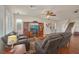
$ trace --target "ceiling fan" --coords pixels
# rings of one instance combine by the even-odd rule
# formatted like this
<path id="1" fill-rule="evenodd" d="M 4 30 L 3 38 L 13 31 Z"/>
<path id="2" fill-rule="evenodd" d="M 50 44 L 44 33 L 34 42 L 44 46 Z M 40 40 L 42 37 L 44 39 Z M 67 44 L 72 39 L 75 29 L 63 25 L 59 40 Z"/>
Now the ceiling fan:
<path id="1" fill-rule="evenodd" d="M 54 11 L 49 11 L 51 10 L 47 11 L 47 14 L 45 14 L 51 16 L 55 16 L 57 15 L 52 12 Z"/>
<path id="2" fill-rule="evenodd" d="M 42 15 L 46 16 L 46 18 L 49 18 L 51 16 L 56 16 L 56 14 L 54 14 L 52 10 L 48 9 L 50 10 L 46 10 L 46 9 L 42 11 Z"/>

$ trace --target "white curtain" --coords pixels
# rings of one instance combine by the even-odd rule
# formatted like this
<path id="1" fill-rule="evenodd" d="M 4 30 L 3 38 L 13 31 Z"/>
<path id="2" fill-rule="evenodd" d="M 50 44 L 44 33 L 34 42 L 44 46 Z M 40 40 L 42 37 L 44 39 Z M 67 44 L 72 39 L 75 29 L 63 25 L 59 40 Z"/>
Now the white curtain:
<path id="1" fill-rule="evenodd" d="M 12 14 L 7 11 L 6 12 L 6 34 L 7 34 L 13 31 L 12 22 Z"/>
<path id="2" fill-rule="evenodd" d="M 16 30 L 18 33 L 19 34 L 23 34 L 23 20 L 21 19 L 16 19 Z"/>

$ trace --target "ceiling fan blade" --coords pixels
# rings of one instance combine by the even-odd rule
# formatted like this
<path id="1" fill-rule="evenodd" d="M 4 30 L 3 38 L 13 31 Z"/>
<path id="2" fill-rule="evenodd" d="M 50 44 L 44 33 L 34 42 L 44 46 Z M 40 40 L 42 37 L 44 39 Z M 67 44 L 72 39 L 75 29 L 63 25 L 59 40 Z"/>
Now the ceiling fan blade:
<path id="1" fill-rule="evenodd" d="M 56 14 L 52 14 L 51 16 L 56 16 Z"/>

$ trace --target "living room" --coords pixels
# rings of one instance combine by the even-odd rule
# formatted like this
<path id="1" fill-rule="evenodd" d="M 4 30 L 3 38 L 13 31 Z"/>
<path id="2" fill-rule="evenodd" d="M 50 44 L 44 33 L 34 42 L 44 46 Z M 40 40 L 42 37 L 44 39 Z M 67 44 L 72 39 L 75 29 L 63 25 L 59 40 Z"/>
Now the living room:
<path id="1" fill-rule="evenodd" d="M 79 19 L 78 21 L 79 17 L 79 6 L 77 5 L 61 5 L 63 6 L 59 5 L 1 5 L 0 8 L 0 25 L 1 23 L 0 28 L 0 37 L 2 41 L 0 41 L 1 42 L 0 45 L 1 48 L 0 49 L 1 52 L 0 53 L 7 54 L 9 53 L 16 54 L 16 53 L 17 52 L 12 52 L 14 51 L 11 49 L 15 48 L 13 47 L 21 44 L 25 44 L 24 43 L 23 41 L 18 43 L 16 42 L 18 41 L 17 37 L 21 36 L 25 37 L 23 38 L 24 40 L 26 36 L 27 37 L 26 39 L 28 38 L 29 40 L 32 39 L 35 41 L 36 39 L 39 40 L 40 38 L 40 41 L 44 42 L 44 40 L 51 37 L 54 39 L 56 39 L 52 37 L 55 36 L 58 37 L 58 39 L 56 38 L 59 42 L 59 37 L 61 38 L 61 36 L 70 35 L 66 38 L 73 38 L 70 40 L 71 44 L 69 45 L 69 40 L 68 42 L 62 44 L 62 45 L 65 44 L 67 45 L 65 46 L 69 48 L 67 48 L 63 47 L 65 48 L 60 48 L 59 45 L 59 43 L 57 47 L 55 46 L 56 49 L 55 50 L 51 48 L 48 51 L 48 49 L 42 52 L 41 51 L 41 55 L 42 53 L 47 54 L 53 54 L 68 53 L 68 54 L 75 53 L 79 53 L 77 50 L 78 50 L 78 45 L 79 41 L 77 40 L 79 35 Z M 23 47 L 22 51 L 23 51 L 22 53 L 19 51 L 18 53 L 17 51 L 18 54 L 26 53 L 26 54 L 31 54 L 29 53 L 34 54 L 31 52 L 27 52 L 27 53 L 23 50 L 24 49 L 28 47 Z M 15 37 L 14 41 L 12 42 L 10 37 L 13 37 L 10 35 L 14 35 L 15 32 L 16 36 L 12 36 Z M 4 39 L 4 38 L 7 34 L 7 38 Z M 74 38 L 75 39 L 78 41 L 75 42 Z M 2 42 L 3 40 L 5 43 L 5 44 Z M 72 37 L 72 36 L 76 36 L 77 37 Z M 7 49 L 5 51 L 4 47 L 5 48 Z M 54 45 L 57 45 L 57 41 L 56 44 Z M 40 53 L 39 51 L 38 54 L 40 54 Z M 65 35 L 62 34 L 65 33 Z M 5 47 L 6 45 L 8 47 Z M 69 46 L 70 46 L 71 45 L 71 47 L 69 47 Z M 21 37 L 20 39 L 22 39 Z M 35 47 L 34 50 L 35 51 Z M 18 50 L 17 48 L 16 50 Z M 56 50 L 57 48 L 57 52 Z M 38 52 L 36 52 L 34 52 L 36 53 Z M 46 46 L 45 47 L 46 49 Z M 54 51 L 51 51 L 52 50 Z M 71 52 L 68 52 L 69 51 Z"/>

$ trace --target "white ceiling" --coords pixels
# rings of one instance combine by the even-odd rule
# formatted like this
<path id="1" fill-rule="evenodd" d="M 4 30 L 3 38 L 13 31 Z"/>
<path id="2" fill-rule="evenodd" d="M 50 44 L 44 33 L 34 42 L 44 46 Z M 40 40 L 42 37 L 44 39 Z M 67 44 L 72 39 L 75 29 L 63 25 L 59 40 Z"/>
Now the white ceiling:
<path id="1" fill-rule="evenodd" d="M 8 6 L 7 6 L 12 13 L 17 14 L 18 13 L 24 15 L 30 16 L 34 17 L 32 16 L 36 17 L 41 16 L 42 11 L 45 9 L 52 9 L 53 11 L 53 12 L 57 15 L 52 17 L 56 19 L 58 19 L 56 20 L 67 19 L 71 18 L 71 19 L 75 18 L 79 18 L 79 12 L 76 14 L 73 12 L 77 9 L 79 9 L 79 6 L 77 5 L 34 5 L 31 9 L 30 5 L 10 5 Z"/>

